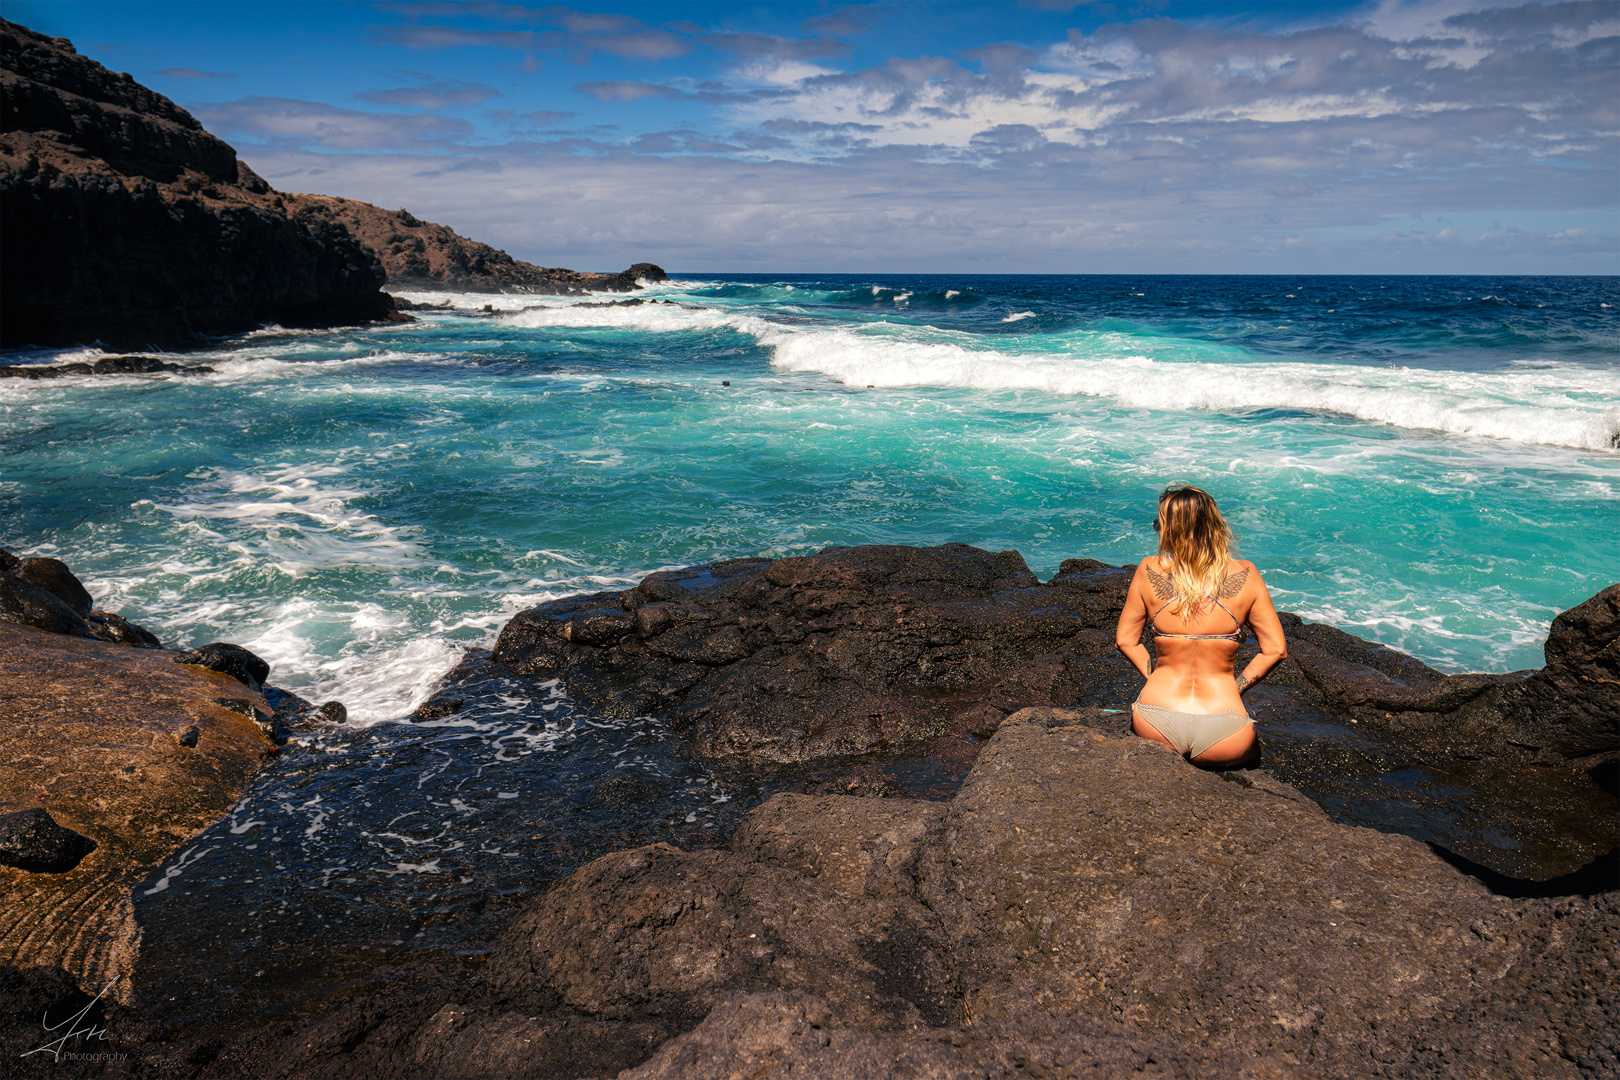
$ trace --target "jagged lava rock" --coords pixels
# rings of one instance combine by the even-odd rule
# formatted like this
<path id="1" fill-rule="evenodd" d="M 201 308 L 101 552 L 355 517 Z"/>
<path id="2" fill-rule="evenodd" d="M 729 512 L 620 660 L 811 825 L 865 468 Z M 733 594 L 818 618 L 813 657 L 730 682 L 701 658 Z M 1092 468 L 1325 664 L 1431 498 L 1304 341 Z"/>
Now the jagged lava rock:
<path id="1" fill-rule="evenodd" d="M 82 583 L 63 562 L 53 558 L 21 558 L 0 547 L 0 620 L 55 633 L 150 648 L 162 648 L 155 635 L 121 616 L 94 609 L 94 600 Z"/>
<path id="2" fill-rule="evenodd" d="M 0 233 L 6 237 L 0 264 L 0 345 L 58 345 L 99 341 L 118 348 L 190 344 L 197 334 L 240 331 L 270 320 L 289 325 L 329 325 L 395 317 L 390 299 L 379 290 L 385 276 L 375 258 L 339 224 L 317 213 L 292 214 L 263 180 L 238 161 L 234 150 L 168 99 L 76 53 L 66 39 L 45 37 L 14 23 L 0 21 Z"/>
<path id="3" fill-rule="evenodd" d="M 1114 664 L 1113 630 L 1131 573 L 1088 560 L 1070 560 L 1050 583 L 1040 583 L 1017 552 L 993 553 L 958 543 L 938 547 L 876 546 L 828 549 L 814 556 L 775 560 L 747 559 L 650 575 L 632 590 L 566 598 L 520 612 L 504 627 L 491 658 L 523 674 L 563 678 L 571 695 L 614 717 L 655 713 L 690 735 L 701 752 L 785 763 L 882 750 L 956 733 L 990 734 L 1005 714 L 1027 705 L 1072 702 L 1086 683 L 1088 662 L 1102 657 Z"/>
<path id="4" fill-rule="evenodd" d="M 1405 837 L 1331 822 L 1308 798 L 1263 773 L 1205 773 L 1145 740 L 1101 734 L 1087 712 L 1030 708 L 1006 720 L 951 803 L 780 795 L 754 811 L 727 851 L 683 853 L 663 844 L 608 856 L 583 868 L 521 915 L 488 967 L 486 1002 L 457 1008 L 542 1036 L 544 1017 L 523 1010 L 567 1007 L 590 1018 L 687 1028 L 630 1076 L 647 1078 L 793 1075 L 862 1076 L 887 1052 L 919 1076 L 1013 1075 L 1031 1061 L 1053 1076 L 1151 1074 L 1209 1077 L 1567 1077 L 1609 1075 L 1620 1061 L 1620 905 L 1614 892 L 1519 901 L 1500 895 L 1425 845 Z M 997 1059 L 997 1049 L 1022 1045 L 1027 1052 Z"/>
<path id="5" fill-rule="evenodd" d="M 1309 625 L 1289 629 L 1290 663 L 1298 666 L 1331 707 L 1365 726 L 1466 757 L 1518 758 L 1543 764 L 1598 769 L 1620 758 L 1620 585 L 1613 585 L 1554 618 L 1545 646 L 1546 666 L 1540 670 L 1498 674 L 1443 675 L 1414 659 L 1325 626 Z"/>
<path id="6" fill-rule="evenodd" d="M 342 224 L 361 243 L 377 256 L 386 274 L 388 287 L 405 290 L 442 290 L 580 296 L 596 292 L 632 292 L 642 287 L 641 282 L 655 283 L 668 280 L 665 270 L 651 263 L 638 263 L 617 274 L 583 273 L 563 268 L 545 268 L 513 258 L 504 251 L 459 235 L 447 226 L 420 220 L 406 210 L 390 211 L 363 202 L 322 195 L 285 195 L 289 207 L 297 212 L 319 214 Z"/>

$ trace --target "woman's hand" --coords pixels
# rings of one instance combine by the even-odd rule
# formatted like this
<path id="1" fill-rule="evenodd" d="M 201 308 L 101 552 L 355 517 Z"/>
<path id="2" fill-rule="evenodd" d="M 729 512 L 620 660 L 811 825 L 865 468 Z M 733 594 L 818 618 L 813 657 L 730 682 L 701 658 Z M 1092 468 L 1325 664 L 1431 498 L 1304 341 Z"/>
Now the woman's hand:
<path id="1" fill-rule="evenodd" d="M 1267 588 L 1257 569 L 1250 577 L 1249 587 L 1259 591 L 1247 614 L 1247 622 L 1255 634 L 1261 650 L 1235 678 L 1240 695 L 1270 671 L 1287 656 L 1286 642 L 1280 621 Z"/>

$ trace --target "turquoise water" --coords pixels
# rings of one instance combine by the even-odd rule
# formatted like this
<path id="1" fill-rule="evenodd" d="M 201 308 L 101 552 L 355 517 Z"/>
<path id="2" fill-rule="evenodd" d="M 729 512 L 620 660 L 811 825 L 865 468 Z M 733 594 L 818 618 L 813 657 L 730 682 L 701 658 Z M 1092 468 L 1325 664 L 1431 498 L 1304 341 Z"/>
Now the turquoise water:
<path id="1" fill-rule="evenodd" d="M 487 644 L 514 610 L 570 592 L 627 586 L 654 569 L 743 556 L 804 554 L 832 544 L 958 542 L 1019 551 L 1042 577 L 1075 555 L 1131 563 L 1153 549 L 1153 500 L 1170 483 L 1195 483 L 1215 493 L 1282 607 L 1403 649 L 1446 671 L 1536 668 L 1551 617 L 1620 578 L 1614 527 L 1620 523 L 1620 282 L 1613 278 L 708 277 L 674 281 L 641 295 L 669 303 L 600 307 L 555 297 L 407 295 L 461 306 L 407 325 L 315 332 L 257 331 L 185 355 L 217 375 L 0 382 L 0 547 L 65 558 L 102 602 L 179 645 L 236 640 L 272 662 L 274 682 L 318 700 L 341 698 L 358 726 L 406 715 L 467 645 Z M 6 363 L 77 359 L 95 351 L 9 353 Z"/>

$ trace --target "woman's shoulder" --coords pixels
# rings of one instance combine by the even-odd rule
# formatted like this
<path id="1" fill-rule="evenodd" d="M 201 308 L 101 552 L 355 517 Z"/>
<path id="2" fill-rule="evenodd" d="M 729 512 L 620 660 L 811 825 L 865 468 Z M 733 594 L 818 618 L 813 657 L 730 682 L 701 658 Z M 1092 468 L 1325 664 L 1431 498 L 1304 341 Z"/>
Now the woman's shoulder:
<path id="1" fill-rule="evenodd" d="M 1224 574 L 1218 594 L 1221 598 L 1229 599 L 1238 597 L 1249 583 L 1260 579 L 1259 571 L 1251 561 L 1235 558 L 1229 558 L 1224 569 Z"/>

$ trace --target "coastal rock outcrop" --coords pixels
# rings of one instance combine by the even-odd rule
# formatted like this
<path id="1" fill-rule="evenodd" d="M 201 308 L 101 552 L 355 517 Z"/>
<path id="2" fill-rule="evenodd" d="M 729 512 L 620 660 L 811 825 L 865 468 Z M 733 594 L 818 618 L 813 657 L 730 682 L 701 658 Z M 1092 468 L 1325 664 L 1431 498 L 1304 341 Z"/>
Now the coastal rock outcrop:
<path id="1" fill-rule="evenodd" d="M 290 210 L 268 184 L 237 160 L 235 151 L 168 99 L 76 53 L 70 43 L 0 20 L 0 233 L 6 238 L 0 260 L 0 346 L 59 345 L 99 341 L 114 347 L 188 345 L 197 334 L 240 331 L 270 320 L 290 325 L 332 325 L 395 317 L 379 263 L 343 226 L 320 214 Z"/>
<path id="2" fill-rule="evenodd" d="M 1099 732 L 1096 710 L 1028 709 L 1005 720 L 950 803 L 780 794 L 754 811 L 727 850 L 686 852 L 662 844 L 609 855 L 580 869 L 516 920 L 476 986 L 455 995 L 409 1038 L 410 1054 L 442 1075 L 532 1076 L 520 1058 L 491 1050 L 526 1045 L 548 1055 L 557 1075 L 613 1075 L 559 1059 L 566 1029 L 594 1023 L 624 1049 L 660 1030 L 670 1035 L 626 1077 L 865 1077 L 904 1062 L 915 1076 L 1054 1075 L 1405 1077 L 1605 1076 L 1620 1066 L 1619 896 L 1610 887 L 1531 900 L 1503 896 L 1429 847 L 1406 837 L 1332 822 L 1310 799 L 1263 773 L 1205 773 L 1146 741 Z"/>
<path id="3" fill-rule="evenodd" d="M 389 211 L 364 202 L 321 195 L 302 194 L 283 196 L 293 212 L 316 214 L 342 224 L 363 245 L 377 256 L 386 274 L 387 287 L 404 290 L 440 290 L 580 296 L 598 292 L 630 292 L 668 279 L 664 269 L 650 263 L 638 263 L 616 274 L 579 272 L 563 268 L 545 268 L 517 259 L 490 245 L 465 238 L 446 226 L 421 220 L 406 210 Z"/>
<path id="4" fill-rule="evenodd" d="M 703 753 L 786 763 L 878 751 L 941 737 L 987 736 L 1009 712 L 1032 705 L 1125 704 L 1141 681 L 1114 650 L 1114 632 L 1133 568 L 1069 559 L 1048 583 L 1038 581 L 1017 552 L 992 553 L 957 543 L 934 548 L 891 546 L 830 548 L 812 556 L 776 560 L 748 559 L 652 574 L 631 590 L 568 597 L 522 611 L 504 626 L 491 658 L 520 673 L 562 678 L 571 694 L 613 716 L 655 713 L 689 734 Z M 1291 654 L 1266 687 L 1300 706 L 1419 744 L 1437 753 L 1589 768 L 1620 756 L 1620 586 L 1613 586 L 1556 619 L 1547 644 L 1547 666 L 1539 672 L 1446 675 L 1405 654 L 1283 612 Z"/>
<path id="5" fill-rule="evenodd" d="M 316 707 L 291 694 L 261 685 L 270 672 L 264 661 L 238 646 L 218 643 L 185 654 L 165 651 L 156 636 L 119 615 L 96 609 L 90 592 L 63 561 L 49 557 L 25 558 L 0 550 L 0 965 L 59 965 L 85 987 L 112 987 L 111 1000 L 126 1000 L 140 938 L 130 892 L 190 837 L 230 809 L 277 742 L 285 742 L 289 722 L 313 714 Z"/>
<path id="6" fill-rule="evenodd" d="M 1072 559 L 1050 583 L 1041 584 L 1016 552 L 991 553 L 959 543 L 933 548 L 882 546 L 829 549 L 813 556 L 775 560 L 748 559 L 651 575 L 633 590 L 567 598 L 522 611 L 505 625 L 492 658 L 524 674 L 563 678 L 571 694 L 614 717 L 654 713 L 691 735 L 701 752 L 781 763 L 874 752 L 941 737 L 988 736 L 1006 714 L 1027 705 L 1073 703 L 1088 691 L 1087 661 L 1114 656 L 1112 628 L 1129 582 L 1129 571 Z"/>
<path id="7" fill-rule="evenodd" d="M 61 560 L 47 557 L 21 558 L 0 547 L 0 620 L 49 632 L 150 648 L 162 648 L 155 635 L 119 615 L 95 609 L 90 592 Z"/>
<path id="8" fill-rule="evenodd" d="M 267 719 L 272 711 L 264 698 L 225 675 L 173 663 L 166 651 L 132 647 L 0 622 L 0 815 L 45 811 L 53 823 L 92 841 L 95 847 L 69 868 L 46 873 L 17 863 L 0 866 L 0 965 L 60 965 L 84 986 L 98 990 L 114 983 L 112 998 L 125 996 L 140 936 L 129 893 L 198 830 L 220 817 L 239 799 L 271 746 L 250 717 L 220 701 L 241 699 Z"/>
<path id="9" fill-rule="evenodd" d="M 1620 765 L 1620 585 L 1613 585 L 1554 618 L 1545 647 L 1546 664 L 1542 669 L 1504 674 L 1443 675 L 1402 654 L 1374 646 L 1329 627 L 1303 627 L 1290 633 L 1290 662 L 1297 665 L 1330 706 L 1369 729 L 1463 758 L 1515 758 L 1549 765 L 1584 768 L 1614 793 L 1616 765 Z"/>

